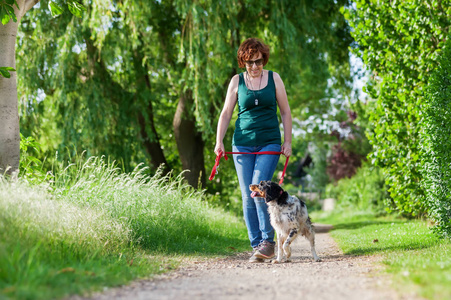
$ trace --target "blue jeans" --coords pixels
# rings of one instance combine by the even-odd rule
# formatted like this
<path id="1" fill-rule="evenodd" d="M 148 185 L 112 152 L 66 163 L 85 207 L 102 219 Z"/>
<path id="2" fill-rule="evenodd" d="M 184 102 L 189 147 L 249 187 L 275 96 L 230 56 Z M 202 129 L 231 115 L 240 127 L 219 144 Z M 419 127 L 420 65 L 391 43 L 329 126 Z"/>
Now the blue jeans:
<path id="1" fill-rule="evenodd" d="M 266 240 L 272 243 L 274 242 L 274 230 L 271 225 L 267 208 L 264 198 L 258 197 L 252 198 L 249 184 L 258 184 L 263 180 L 271 180 L 277 165 L 280 155 L 266 155 L 244 154 L 233 154 L 233 158 L 240 185 L 242 195 L 244 219 L 246 224 L 251 245 L 254 248 L 258 246 L 261 241 Z M 264 146 L 232 146 L 233 152 L 250 152 L 273 151 L 280 152 L 281 146 L 277 144 L 272 144 Z"/>

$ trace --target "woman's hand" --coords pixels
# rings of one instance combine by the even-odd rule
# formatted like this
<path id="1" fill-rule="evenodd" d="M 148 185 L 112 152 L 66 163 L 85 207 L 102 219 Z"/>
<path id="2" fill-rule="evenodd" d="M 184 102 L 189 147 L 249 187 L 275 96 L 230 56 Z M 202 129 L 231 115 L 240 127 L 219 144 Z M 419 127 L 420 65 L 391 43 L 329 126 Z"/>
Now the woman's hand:
<path id="1" fill-rule="evenodd" d="M 221 142 L 222 143 L 217 143 L 215 146 L 214 153 L 217 155 L 223 154 L 221 155 L 224 156 L 225 150 L 224 144 Z"/>
<path id="2" fill-rule="evenodd" d="M 291 143 L 289 142 L 284 142 L 281 148 L 281 152 L 287 157 L 291 156 L 292 152 Z"/>

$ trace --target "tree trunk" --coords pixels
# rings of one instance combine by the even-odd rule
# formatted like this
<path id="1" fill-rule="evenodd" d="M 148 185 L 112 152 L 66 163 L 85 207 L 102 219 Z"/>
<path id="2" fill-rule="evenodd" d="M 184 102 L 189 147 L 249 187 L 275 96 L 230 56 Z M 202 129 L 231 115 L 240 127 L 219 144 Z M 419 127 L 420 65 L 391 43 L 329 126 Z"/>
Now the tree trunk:
<path id="1" fill-rule="evenodd" d="M 201 133 L 197 130 L 192 108 L 194 101 L 191 91 L 182 92 L 174 117 L 173 124 L 176 142 L 183 169 L 188 171 L 183 174 L 185 178 L 191 186 L 198 188 L 200 183 L 201 186 L 205 186 L 205 175 L 204 156 L 203 152 L 204 146 Z"/>
<path id="2" fill-rule="evenodd" d="M 16 72 L 11 72 L 11 78 L 5 78 L 0 75 L 0 174 L 4 174 L 7 169 L 7 174 L 11 174 L 18 171 L 20 158 L 20 135 L 18 109 L 17 80 Z M 15 14 L 17 18 L 17 22 L 10 21 L 6 25 L 0 24 L 0 67 L 11 67 L 16 68 L 15 59 L 15 47 L 18 28 L 21 19 L 25 12 L 39 1 L 29 1 L 19 0 L 18 3 L 20 10 L 14 5 Z"/>
<path id="3" fill-rule="evenodd" d="M 171 170 L 171 169 L 167 162 L 161 146 L 159 137 L 155 126 L 152 100 L 144 97 L 140 94 L 148 90 L 150 95 L 151 89 L 151 84 L 147 68 L 143 64 L 142 46 L 134 51 L 133 59 L 136 76 L 137 89 L 135 97 L 138 103 L 143 104 L 143 109 L 138 111 L 138 123 L 140 127 L 140 134 L 145 148 L 151 159 L 150 163 L 155 170 L 163 164 L 163 175 L 168 174 Z"/>

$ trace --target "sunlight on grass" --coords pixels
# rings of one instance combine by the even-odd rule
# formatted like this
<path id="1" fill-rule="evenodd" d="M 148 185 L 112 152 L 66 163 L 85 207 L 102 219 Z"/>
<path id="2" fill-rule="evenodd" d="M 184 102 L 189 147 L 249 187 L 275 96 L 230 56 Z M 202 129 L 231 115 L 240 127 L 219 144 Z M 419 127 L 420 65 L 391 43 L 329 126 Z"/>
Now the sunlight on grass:
<path id="1" fill-rule="evenodd" d="M 431 246 L 408 251 L 400 251 L 393 255 L 386 256 L 384 263 L 388 265 L 388 272 L 394 274 L 396 281 L 400 283 L 398 287 L 405 287 L 405 289 L 415 289 L 422 296 L 429 299 L 451 299 L 451 245 L 450 241 L 445 240 L 441 240 Z"/>
<path id="2" fill-rule="evenodd" d="M 411 222 L 379 219 L 365 222 L 351 222 L 347 224 L 338 224 L 334 227 L 338 230 L 332 232 L 332 236 L 337 239 L 342 250 L 347 254 L 371 254 L 388 251 L 398 251 L 420 249 L 433 246 L 440 241 L 423 223 L 417 222 Z M 358 236 L 354 233 L 358 230 Z"/>
<path id="3" fill-rule="evenodd" d="M 349 212 L 348 216 L 340 218 L 339 216 L 320 213 L 316 215 L 320 221 L 334 225 L 334 229 L 331 234 L 344 253 L 350 255 L 381 255 L 389 273 L 393 275 L 395 288 L 406 294 L 414 291 L 421 296 L 430 299 L 451 299 L 451 242 L 440 238 L 434 234 L 426 222 L 416 220 L 410 221 L 392 216 L 377 218 L 371 215 L 353 214 Z"/>
<path id="4" fill-rule="evenodd" d="M 56 179 L 56 185 L 55 194 L 76 205 L 91 207 L 101 211 L 115 219 L 120 220 L 131 228 L 133 238 L 140 246 L 150 250 L 160 250 L 170 253 L 199 253 L 208 254 L 229 253 L 228 246 L 238 247 L 245 247 L 247 243 L 247 234 L 242 221 L 218 208 L 214 209 L 209 207 L 206 202 L 202 201 L 203 193 L 195 190 L 182 182 L 181 177 L 174 178 L 162 177 L 158 174 L 151 178 L 145 174 L 146 168 L 139 167 L 129 174 L 120 173 L 114 165 L 105 163 L 102 158 L 93 157 L 73 171 L 74 166 L 65 169 Z M 67 182 L 76 182 L 68 186 Z M 211 240 L 217 241 L 212 244 Z"/>
<path id="5" fill-rule="evenodd" d="M 56 171 L 55 182 L 41 186 L 33 186 L 21 181 L 12 183 L 0 178 L 0 299 L 3 295 L 17 299 L 44 299 L 55 298 L 125 283 L 135 278 L 144 278 L 172 269 L 188 258 L 224 255 L 245 250 L 249 247 L 244 222 L 221 210 L 210 208 L 203 199 L 203 192 L 194 190 L 183 183 L 181 178 L 162 177 L 158 174 L 153 177 L 145 175 L 146 168 L 140 167 L 130 174 L 124 174 L 111 163 L 107 163 L 101 158 L 94 157 L 82 162 Z"/>
<path id="6" fill-rule="evenodd" d="M 94 248 L 101 247 L 113 247 L 120 248 L 127 244 L 130 240 L 130 229 L 124 224 L 112 219 L 101 211 L 80 207 L 68 202 L 58 201 L 52 197 L 42 188 L 37 187 L 31 188 L 23 184 L 7 184 L 3 183 L 1 187 L 0 194 L 0 226 L 4 228 L 8 227 L 20 229 L 18 232 L 19 236 L 26 235 L 32 235 L 43 236 L 52 241 L 63 240 L 67 243 L 75 243 Z"/>

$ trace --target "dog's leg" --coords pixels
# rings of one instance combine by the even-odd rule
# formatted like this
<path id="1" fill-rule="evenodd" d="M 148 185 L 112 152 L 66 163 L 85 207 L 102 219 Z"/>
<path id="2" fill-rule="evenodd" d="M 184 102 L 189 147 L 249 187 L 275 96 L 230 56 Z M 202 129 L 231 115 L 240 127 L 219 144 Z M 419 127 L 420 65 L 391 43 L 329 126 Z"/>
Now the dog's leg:
<path id="1" fill-rule="evenodd" d="M 310 225 L 307 231 L 306 229 L 306 232 L 305 237 L 309 240 L 311 248 L 311 251 L 315 261 L 321 261 L 321 260 L 317 255 L 315 248 L 315 234 L 312 227 Z"/>
<path id="2" fill-rule="evenodd" d="M 285 237 L 279 234 L 277 234 L 277 249 L 278 247 L 277 259 L 273 260 L 272 263 L 278 263 L 282 261 L 283 257 L 283 251 L 282 247 L 284 243 L 285 239 Z"/>
<path id="3" fill-rule="evenodd" d="M 289 261 L 289 259 L 291 256 L 291 244 L 293 240 L 297 237 L 298 233 L 299 232 L 295 229 L 291 229 L 289 233 L 288 237 L 285 241 L 283 245 L 283 249 L 286 256 L 287 261 Z"/>

